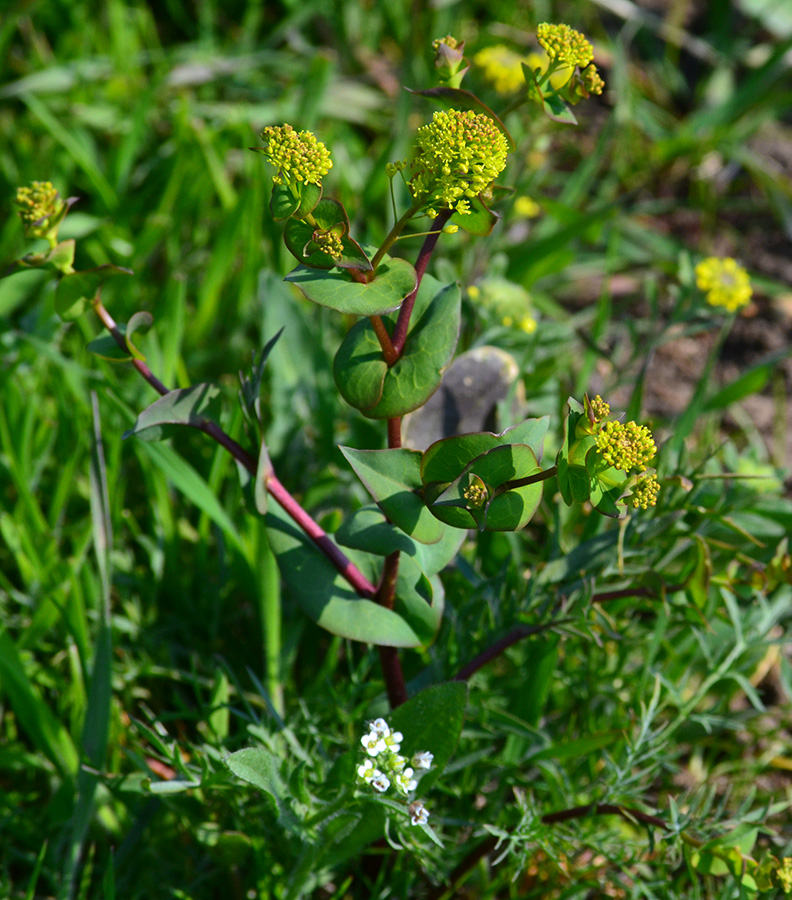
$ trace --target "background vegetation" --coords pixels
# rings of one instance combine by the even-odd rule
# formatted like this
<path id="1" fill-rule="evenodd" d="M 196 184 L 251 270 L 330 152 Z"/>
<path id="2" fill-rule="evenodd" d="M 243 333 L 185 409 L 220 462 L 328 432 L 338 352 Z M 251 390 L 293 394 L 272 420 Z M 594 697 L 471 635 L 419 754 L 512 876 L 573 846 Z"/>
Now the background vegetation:
<path id="1" fill-rule="evenodd" d="M 541 625 L 561 611 L 571 623 L 517 644 L 472 679 L 465 731 L 431 804 L 446 851 L 416 843 L 380 865 L 386 847 L 348 846 L 321 856 L 301 889 L 318 897 L 431 897 L 469 862 L 459 897 L 738 897 L 739 881 L 694 864 L 677 836 L 683 828 L 705 840 L 729 832 L 745 853 L 792 856 L 788 798 L 791 672 L 784 637 L 791 606 L 788 401 L 792 216 L 792 14 L 781 0 L 645 2 L 254 2 L 17 2 L 0 20 L 0 261 L 27 250 L 11 203 L 16 186 L 43 179 L 79 199 L 60 237 L 79 237 L 77 269 L 110 262 L 134 269 L 134 278 L 109 281 L 102 297 L 118 320 L 148 309 L 156 320 L 143 345 L 149 365 L 168 386 L 215 380 L 227 394 L 225 427 L 244 441 L 235 375 L 282 325 L 286 329 L 266 371 L 268 442 L 278 476 L 331 532 L 345 513 L 368 500 L 336 446 L 382 447 L 384 433 L 336 401 L 330 362 L 346 324 L 295 296 L 281 280 L 293 263 L 267 213 L 269 174 L 253 147 L 263 126 L 286 121 L 314 131 L 334 153 L 326 190 L 343 201 L 363 239 L 382 240 L 391 214 L 384 163 L 401 158 L 432 106 L 401 88 L 433 85 L 431 39 L 451 32 L 475 50 L 498 43 L 528 54 L 537 23 L 563 20 L 591 37 L 608 91 L 580 107 L 578 129 L 523 118 L 508 121 L 521 150 L 509 165 L 502 224 L 487 238 L 443 237 L 437 275 L 485 291 L 496 275 L 529 292 L 535 333 L 506 327 L 496 311 L 469 299 L 461 349 L 494 343 L 512 352 L 521 372 L 523 415 L 551 414 L 556 443 L 567 396 L 601 392 L 616 405 L 654 417 L 667 489 L 657 510 L 623 524 L 561 507 L 548 490 L 539 516 L 522 534 L 470 537 L 455 568 L 444 573 L 447 618 L 435 647 L 403 658 L 414 687 L 447 679 L 516 624 Z M 53 314 L 51 281 L 34 271 L 0 282 L 0 893 L 9 897 L 286 897 L 308 838 L 280 824 L 264 798 L 231 777 L 221 761 L 230 751 L 261 741 L 280 755 L 295 793 L 333 794 L 332 767 L 382 700 L 376 653 L 322 633 L 284 595 L 281 622 L 266 619 L 279 587 L 260 520 L 247 512 L 232 459 L 195 432 L 158 445 L 120 438 L 154 394 L 135 374 L 86 352 L 98 324 L 86 319 L 65 327 Z M 702 307 L 691 284 L 691 262 L 709 254 L 738 256 L 752 273 L 756 302 L 733 326 Z M 103 602 L 103 569 L 93 549 L 94 396 L 105 456 L 113 577 L 109 612 Z M 547 824 L 540 816 L 589 803 L 622 804 L 664 817 L 670 833 L 604 815 Z M 494 107 L 504 104 L 481 71 L 467 83 Z M 526 218 L 513 197 L 534 199 L 540 214 Z"/>

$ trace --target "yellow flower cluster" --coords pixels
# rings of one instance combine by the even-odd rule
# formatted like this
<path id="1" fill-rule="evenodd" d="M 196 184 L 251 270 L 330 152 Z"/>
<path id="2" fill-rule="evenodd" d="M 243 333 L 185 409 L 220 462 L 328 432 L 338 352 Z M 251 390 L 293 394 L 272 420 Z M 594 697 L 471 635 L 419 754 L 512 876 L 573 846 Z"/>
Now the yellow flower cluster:
<path id="1" fill-rule="evenodd" d="M 485 115 L 467 111 L 450 110 L 435 112 L 432 122 L 420 128 L 417 132 L 415 154 L 411 162 L 411 168 L 414 173 L 409 183 L 411 194 L 417 200 L 425 196 L 428 203 L 435 202 L 463 214 L 470 212 L 469 200 L 488 188 L 505 167 L 508 145 L 504 135 L 492 119 Z M 436 210 L 430 208 L 426 212 L 432 217 L 437 215 Z"/>
<path id="2" fill-rule="evenodd" d="M 601 426 L 597 435 L 597 449 L 603 460 L 610 466 L 628 472 L 632 469 L 643 470 L 656 453 L 656 445 L 648 428 L 633 421 L 625 423 L 610 421 Z"/>
<path id="3" fill-rule="evenodd" d="M 709 257 L 698 264 L 695 269 L 696 286 L 706 293 L 706 300 L 710 305 L 722 307 L 731 313 L 748 304 L 752 295 L 752 290 L 748 273 L 732 258 Z"/>
<path id="4" fill-rule="evenodd" d="M 496 91 L 501 94 L 510 94 L 525 85 L 522 67 L 523 57 L 506 46 L 500 44 L 483 48 L 473 58 L 473 62 L 483 70 L 484 77 L 493 84 Z"/>
<path id="5" fill-rule="evenodd" d="M 313 241 L 318 245 L 318 249 L 323 253 L 333 258 L 340 258 L 343 254 L 343 242 L 340 236 L 335 232 L 331 230 L 322 232 L 323 231 L 314 232 L 313 237 Z"/>
<path id="6" fill-rule="evenodd" d="M 580 76 L 583 89 L 590 94 L 602 95 L 605 84 L 594 64 L 589 64 L 582 72 Z"/>
<path id="7" fill-rule="evenodd" d="M 55 214 L 59 210 L 58 197 L 58 192 L 50 182 L 43 182 L 33 181 L 30 187 L 19 187 L 16 192 L 15 201 L 19 215 L 25 225 L 30 227 L 38 222 Z"/>
<path id="8" fill-rule="evenodd" d="M 543 23 L 538 26 L 537 33 L 538 42 L 547 53 L 551 61 L 556 61 L 572 66 L 578 66 L 582 69 L 589 65 L 593 59 L 593 47 L 584 35 L 565 24 L 557 24 Z"/>
<path id="9" fill-rule="evenodd" d="M 600 395 L 596 395 L 588 404 L 593 418 L 593 422 L 596 423 L 605 419 L 610 413 L 610 406 Z"/>
<path id="10" fill-rule="evenodd" d="M 630 504 L 636 509 L 640 508 L 645 510 L 650 506 L 655 506 L 660 488 L 659 482 L 655 474 L 641 474 L 632 489 L 632 493 L 629 499 Z"/>
<path id="11" fill-rule="evenodd" d="M 294 181 L 317 184 L 321 183 L 322 176 L 326 175 L 332 166 L 330 154 L 326 147 L 309 131 L 297 132 L 289 123 L 281 126 L 267 126 L 260 135 L 267 143 L 263 153 L 278 170 L 278 174 L 273 177 L 275 184 L 290 183 Z"/>

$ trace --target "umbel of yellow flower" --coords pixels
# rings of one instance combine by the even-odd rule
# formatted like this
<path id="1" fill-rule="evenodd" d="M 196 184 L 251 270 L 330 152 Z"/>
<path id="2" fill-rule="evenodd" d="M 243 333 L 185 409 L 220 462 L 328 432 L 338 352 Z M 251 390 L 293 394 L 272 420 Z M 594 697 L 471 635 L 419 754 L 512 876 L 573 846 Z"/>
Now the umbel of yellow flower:
<path id="1" fill-rule="evenodd" d="M 49 182 L 41 182 L 35 181 L 28 187 L 19 187 L 16 192 L 15 201 L 19 215 L 25 226 L 33 226 L 40 221 L 53 215 L 58 211 L 58 190 Z"/>
<path id="2" fill-rule="evenodd" d="M 583 69 L 591 63 L 594 55 L 592 46 L 583 34 L 565 24 L 557 24 L 543 23 L 538 26 L 537 33 L 537 40 L 546 52 L 551 61 L 557 61 L 573 67 L 577 66 Z"/>
<path id="3" fill-rule="evenodd" d="M 267 126 L 261 134 L 262 139 L 268 143 L 263 150 L 264 154 L 279 171 L 273 178 L 275 184 L 299 182 L 311 183 L 319 185 L 323 176 L 333 167 L 329 152 L 324 144 L 318 141 L 310 131 L 296 131 L 289 123 L 281 126 Z"/>
<path id="4" fill-rule="evenodd" d="M 710 305 L 722 307 L 729 311 L 733 312 L 749 303 L 752 293 L 749 277 L 745 269 L 732 258 L 709 257 L 698 264 L 695 269 L 696 286 L 706 293 L 706 300 Z"/>
<path id="5" fill-rule="evenodd" d="M 504 45 L 500 44 L 486 47 L 476 53 L 473 59 L 474 63 L 482 69 L 484 77 L 493 84 L 495 91 L 501 94 L 509 94 L 521 88 L 525 83 L 521 64 L 523 60 L 522 56 Z"/>
<path id="6" fill-rule="evenodd" d="M 434 204 L 465 214 L 470 212 L 470 200 L 489 187 L 505 166 L 508 145 L 504 135 L 490 117 L 470 111 L 449 110 L 435 112 L 432 122 L 417 131 L 414 154 L 409 164 L 413 174 L 409 182 L 409 188 L 414 199 L 419 200 L 423 198 L 430 207 L 427 212 L 432 218 L 437 215 Z"/>
<path id="7" fill-rule="evenodd" d="M 608 465 L 627 472 L 633 469 L 643 470 L 656 453 L 656 445 L 648 428 L 632 421 L 625 423 L 610 421 L 602 424 L 597 435 L 597 449 L 600 455 Z"/>

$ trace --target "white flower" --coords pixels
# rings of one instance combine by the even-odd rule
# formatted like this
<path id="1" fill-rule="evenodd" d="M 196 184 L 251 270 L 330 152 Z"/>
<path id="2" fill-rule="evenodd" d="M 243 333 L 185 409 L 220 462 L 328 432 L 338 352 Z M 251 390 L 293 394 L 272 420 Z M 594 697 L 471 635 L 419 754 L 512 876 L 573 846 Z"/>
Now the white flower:
<path id="1" fill-rule="evenodd" d="M 412 759 L 413 766 L 417 769 L 430 769 L 433 761 L 433 754 L 428 751 L 422 751 L 415 754 Z"/>
<path id="2" fill-rule="evenodd" d="M 383 774 L 377 770 L 375 770 L 375 777 L 369 782 L 373 788 L 379 792 L 385 792 L 390 786 L 390 780 Z"/>
<path id="3" fill-rule="evenodd" d="M 386 748 L 385 740 L 378 735 L 376 731 L 372 731 L 361 738 L 361 742 L 365 749 L 367 754 L 373 757 L 384 751 Z"/>
<path id="4" fill-rule="evenodd" d="M 416 825 L 423 825 L 428 823 L 429 811 L 423 805 L 422 801 L 415 801 L 408 807 L 410 816 L 411 824 Z"/>
<path id="5" fill-rule="evenodd" d="M 360 778 L 370 783 L 374 776 L 375 777 L 374 773 L 377 772 L 371 762 L 367 761 L 358 766 L 357 772 Z"/>
<path id="6" fill-rule="evenodd" d="M 375 733 L 382 738 L 387 738 L 390 734 L 390 728 L 384 718 L 377 718 L 371 723 L 370 728 L 372 733 Z"/>
<path id="7" fill-rule="evenodd" d="M 406 794 L 414 790 L 417 786 L 417 782 L 413 777 L 413 768 L 406 768 L 402 773 L 396 776 L 396 785 L 399 790 Z"/>
<path id="8" fill-rule="evenodd" d="M 405 767 L 408 761 L 406 757 L 394 753 L 388 761 L 388 768 L 395 772 L 401 772 Z"/>
<path id="9" fill-rule="evenodd" d="M 403 734 L 400 732 L 392 732 L 387 736 L 385 738 L 385 742 L 387 746 L 392 752 L 397 753 L 400 749 L 403 738 Z"/>

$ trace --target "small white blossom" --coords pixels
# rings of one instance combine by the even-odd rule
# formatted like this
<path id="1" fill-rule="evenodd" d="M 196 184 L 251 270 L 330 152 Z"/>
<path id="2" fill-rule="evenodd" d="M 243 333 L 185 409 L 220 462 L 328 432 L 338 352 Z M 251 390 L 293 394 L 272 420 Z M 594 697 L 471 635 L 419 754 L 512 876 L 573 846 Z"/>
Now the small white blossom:
<path id="1" fill-rule="evenodd" d="M 367 761 L 359 766 L 357 770 L 359 777 L 369 783 L 377 770 L 374 767 L 371 762 Z"/>
<path id="2" fill-rule="evenodd" d="M 416 825 L 422 825 L 427 824 L 429 815 L 429 813 L 421 801 L 415 801 L 408 807 L 410 816 L 411 824 Z"/>
<path id="3" fill-rule="evenodd" d="M 387 763 L 388 768 L 395 772 L 401 772 L 406 766 L 408 761 L 406 757 L 393 753 Z"/>
<path id="4" fill-rule="evenodd" d="M 417 782 L 413 777 L 413 768 L 406 768 L 402 773 L 397 775 L 395 780 L 397 789 L 407 794 L 415 790 L 417 786 Z"/>
<path id="5" fill-rule="evenodd" d="M 433 761 L 433 754 L 428 751 L 422 751 L 415 754 L 412 759 L 413 766 L 417 769 L 430 769 Z"/>
<path id="6" fill-rule="evenodd" d="M 382 738 L 387 738 L 390 734 L 390 728 L 384 718 L 377 718 L 371 723 L 370 728 L 372 733 L 375 733 Z"/>
<path id="7" fill-rule="evenodd" d="M 373 757 L 384 751 L 386 748 L 385 740 L 378 735 L 376 731 L 372 731 L 361 738 L 361 742 L 365 749 L 367 754 Z"/>
<path id="8" fill-rule="evenodd" d="M 400 732 L 392 732 L 384 739 L 387 746 L 392 752 L 397 753 L 400 749 L 403 738 L 403 734 Z"/>
<path id="9" fill-rule="evenodd" d="M 369 782 L 374 789 L 381 793 L 387 791 L 390 786 L 390 780 L 382 773 L 375 769 L 375 776 Z"/>

